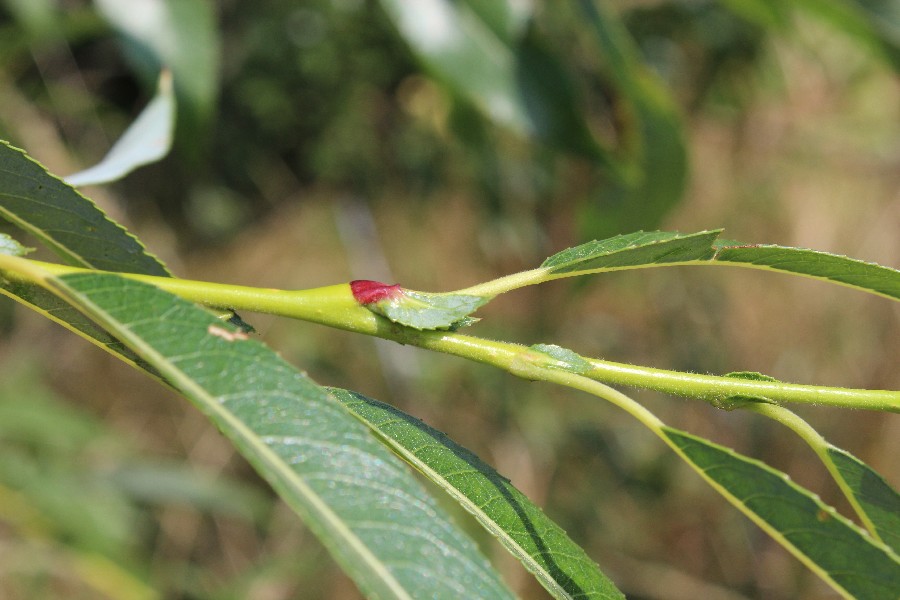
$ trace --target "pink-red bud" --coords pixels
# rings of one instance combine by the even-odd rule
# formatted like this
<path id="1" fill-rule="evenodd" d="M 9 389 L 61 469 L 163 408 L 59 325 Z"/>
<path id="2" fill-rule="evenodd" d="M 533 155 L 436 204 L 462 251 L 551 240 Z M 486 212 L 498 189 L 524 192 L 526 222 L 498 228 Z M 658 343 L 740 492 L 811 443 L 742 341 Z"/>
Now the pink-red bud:
<path id="1" fill-rule="evenodd" d="M 390 285 L 375 281 L 369 280 L 354 280 L 349 283 L 354 298 L 361 304 L 366 305 L 371 304 L 379 301 L 383 299 L 392 299 L 396 298 L 402 294 L 402 290 L 399 284 Z"/>

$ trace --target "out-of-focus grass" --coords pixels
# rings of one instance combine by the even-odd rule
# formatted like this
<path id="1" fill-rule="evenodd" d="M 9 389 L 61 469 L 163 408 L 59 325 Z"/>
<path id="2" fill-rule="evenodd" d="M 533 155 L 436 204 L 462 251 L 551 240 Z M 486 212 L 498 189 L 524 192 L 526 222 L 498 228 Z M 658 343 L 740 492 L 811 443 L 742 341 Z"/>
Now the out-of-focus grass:
<path id="1" fill-rule="evenodd" d="M 376 10 L 361 2 L 312 3 L 307 7 L 272 2 L 223 5 L 224 81 L 212 153 L 201 168 L 183 166 L 177 155 L 110 189 L 108 204 L 183 277 L 296 289 L 365 277 L 389 277 L 415 289 L 450 290 L 538 264 L 547 254 L 579 242 L 577 217 L 598 177 L 576 159 L 543 156 L 528 145 L 496 133 L 498 188 L 486 189 L 484 171 L 452 133 L 448 97 L 419 74 Z M 1 559 L 0 597 L 126 597 L 92 585 L 69 557 L 98 551 L 136 582 L 167 598 L 354 598 L 358 594 L 323 551 L 204 419 L 173 395 L 62 329 L 4 302 L 0 346 L 0 406 L 34 425 L 0 433 L 0 454 L 60 485 L 76 477 L 65 497 L 96 511 L 95 485 L 119 508 L 103 512 L 117 528 L 99 549 L 81 535 L 102 536 L 83 519 L 43 508 L 9 470 L 0 479 L 0 556 L 23 552 L 42 557 L 25 572 Z M 591 397 L 523 381 L 457 359 L 396 348 L 344 333 L 257 315 L 244 315 L 264 339 L 322 383 L 355 389 L 420 416 L 493 464 L 570 532 L 633 598 L 820 598 L 828 595 L 817 579 L 710 490 L 634 422 Z M 797 33 L 787 38 L 740 30 L 743 49 L 729 60 L 742 77 L 687 68 L 667 75 L 687 108 L 686 124 L 693 165 L 689 192 L 664 227 L 686 231 L 725 226 L 728 238 L 806 246 L 900 267 L 900 226 L 900 86 L 895 75 L 835 34 L 800 19 Z M 900 313 L 894 304 L 845 289 L 785 276 L 736 270 L 685 268 L 604 275 L 585 282 L 564 281 L 516 292 L 485 307 L 472 333 L 530 343 L 557 343 L 594 357 L 702 372 L 755 370 L 789 381 L 900 390 Z M 137 92 L 110 44 L 71 41 L 72 56 L 52 45 L 14 56 L 0 68 L 0 92 L 13 100 L 0 106 L 0 131 L 59 170 L 67 147 L 101 155 L 93 123 L 116 129 Z M 836 490 L 810 452 L 782 428 L 738 412 L 724 413 L 690 401 L 637 392 L 664 420 L 762 459 L 841 506 Z M 900 425 L 897 416 L 808 408 L 799 411 L 832 441 L 860 456 L 897 484 Z M 138 492 L 157 472 L 134 466 L 172 461 L 221 480 L 218 494 L 235 497 L 240 509 L 218 507 L 184 478 L 180 494 L 152 498 Z M 690 39 L 669 43 L 654 30 L 643 47 L 664 66 L 711 56 Z M 524 598 L 544 598 L 543 590 L 456 510 Z M 123 467 L 139 478 L 130 486 L 106 475 Z M 75 99 L 63 115 L 47 90 Z M 21 371 L 18 356 L 28 350 L 31 370 Z"/>

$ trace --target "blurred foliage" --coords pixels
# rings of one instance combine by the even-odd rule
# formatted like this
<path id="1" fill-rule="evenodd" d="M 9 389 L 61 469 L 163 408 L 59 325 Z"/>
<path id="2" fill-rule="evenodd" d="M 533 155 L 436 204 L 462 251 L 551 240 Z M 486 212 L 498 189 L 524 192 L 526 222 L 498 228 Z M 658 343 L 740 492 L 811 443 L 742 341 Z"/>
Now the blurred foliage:
<path id="1" fill-rule="evenodd" d="M 190 38 L 189 47 L 206 57 L 207 95 L 192 112 L 182 96 L 175 153 L 110 188 L 86 192 L 133 229 L 182 276 L 253 285 L 306 288 L 361 277 L 398 280 L 415 289 L 454 289 L 535 264 L 559 248 L 609 233 L 655 228 L 695 230 L 724 225 L 730 238 L 813 247 L 897 266 L 900 255 L 900 84 L 896 76 L 897 13 L 890 2 L 781 3 L 764 0 L 615 2 L 615 14 L 602 4 L 607 40 L 577 3 L 560 8 L 525 2 L 531 16 L 509 30 L 497 25 L 514 2 L 460 2 L 505 42 L 537 46 L 545 62 L 531 63 L 550 87 L 563 84 L 596 142 L 628 173 L 655 147 L 639 103 L 657 102 L 683 137 L 687 180 L 644 172 L 662 200 L 653 211 L 601 160 L 511 131 L 417 57 L 380 3 L 353 0 L 197 2 L 216 24 L 214 38 Z M 357 593 L 316 544 L 208 425 L 174 398 L 70 335 L 1 302 L 0 316 L 0 597 L 351 598 Z M 484 368 L 264 316 L 242 315 L 276 348 L 323 383 L 356 389 L 418 415 L 489 461 L 571 533 L 632 598 L 819 598 L 824 592 L 809 573 L 718 499 L 625 416 L 571 394 L 521 382 Z M 685 271 L 604 276 L 602 282 L 561 283 L 518 292 L 486 307 L 478 333 L 530 343 L 551 342 L 604 358 L 703 372 L 758 371 L 791 381 L 887 389 L 899 388 L 900 316 L 887 303 L 811 283 L 746 272 L 717 276 Z M 0 7 L 0 137 L 22 146 L 61 176 L 98 161 L 152 95 L 157 65 L 84 0 L 5 0 Z M 814 459 L 781 431 L 738 412 L 721 414 L 678 400 L 638 394 L 663 419 L 756 456 L 837 501 Z M 806 414 L 825 435 L 897 481 L 897 416 L 818 411 Z M 540 588 L 471 527 L 524 597 L 543 597 Z M 17 357 L 25 344 L 42 352 L 24 362 Z"/>

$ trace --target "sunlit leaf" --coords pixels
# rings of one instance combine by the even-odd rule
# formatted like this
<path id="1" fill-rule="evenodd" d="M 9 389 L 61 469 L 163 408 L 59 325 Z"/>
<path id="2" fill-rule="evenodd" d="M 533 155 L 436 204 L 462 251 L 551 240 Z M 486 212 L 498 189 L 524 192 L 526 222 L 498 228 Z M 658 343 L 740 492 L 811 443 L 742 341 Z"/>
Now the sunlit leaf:
<path id="1" fill-rule="evenodd" d="M 356 393 L 332 388 L 331 393 L 389 444 L 399 455 L 447 492 L 464 507 L 522 563 L 555 598 L 625 598 L 577 544 L 557 525 L 506 479 L 472 453 L 450 440 L 447 436 L 399 410 Z"/>
<path id="2" fill-rule="evenodd" d="M 0 216 L 33 235 L 70 264 L 109 271 L 167 275 L 165 267 L 130 234 L 111 220 L 93 203 L 61 180 L 47 172 L 44 167 L 19 150 L 0 140 Z"/>
<path id="3" fill-rule="evenodd" d="M 117 180 L 139 167 L 159 160 L 165 156 L 171 148 L 175 119 L 175 103 L 170 72 L 164 70 L 160 76 L 156 95 L 98 164 L 64 178 L 68 184 L 74 186 L 96 185 Z"/>
<path id="4" fill-rule="evenodd" d="M 88 273 L 48 278 L 46 283 L 129 346 L 208 416 L 302 518 L 366 595 L 388 598 L 451 597 L 504 598 L 511 596 L 470 540 L 462 535 L 411 476 L 404 466 L 329 394 L 260 343 L 206 311 L 154 287 L 113 275 Z"/>
<path id="5" fill-rule="evenodd" d="M 685 457 L 715 488 L 820 576 L 850 597 L 860 600 L 894 598 L 900 590 L 900 559 L 886 546 L 875 541 L 865 532 L 825 504 L 814 494 L 795 484 L 784 474 L 764 464 L 709 441 L 663 425 L 662 433 L 678 447 Z"/>

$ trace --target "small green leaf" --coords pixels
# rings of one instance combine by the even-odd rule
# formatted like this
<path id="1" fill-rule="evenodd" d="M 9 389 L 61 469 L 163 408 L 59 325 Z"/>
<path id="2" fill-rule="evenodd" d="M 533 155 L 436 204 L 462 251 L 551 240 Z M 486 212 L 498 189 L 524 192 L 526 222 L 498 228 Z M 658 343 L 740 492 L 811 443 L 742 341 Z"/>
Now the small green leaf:
<path id="1" fill-rule="evenodd" d="M 521 562 L 555 598 L 625 598 L 585 553 L 567 534 L 505 478 L 471 452 L 452 441 L 447 436 L 399 410 L 356 393 L 332 388 L 330 392 L 361 420 L 380 436 L 403 458 L 448 493 L 465 508 Z"/>
<path id="2" fill-rule="evenodd" d="M 420 330 L 455 329 L 470 323 L 468 316 L 491 299 L 484 297 L 460 294 L 428 293 L 402 289 L 398 294 L 367 304 L 367 308 L 393 322 Z"/>
<path id="3" fill-rule="evenodd" d="M 166 276 L 168 272 L 159 260 L 147 253 L 142 245 L 119 225 L 110 220 L 96 205 L 58 178 L 48 173 L 43 167 L 20 150 L 0 140 L 0 215 L 36 237 L 68 263 L 78 266 L 110 271 Z"/>
<path id="4" fill-rule="evenodd" d="M 779 382 L 776 378 L 754 371 L 738 371 L 728 373 L 724 376 L 740 379 L 756 381 Z"/>
<path id="5" fill-rule="evenodd" d="M 739 394 L 737 395 L 715 396 L 710 399 L 711 404 L 715 407 L 724 410 L 729 411 L 746 407 L 748 404 L 761 402 L 768 403 L 772 403 L 771 399 L 761 396 L 743 395 Z M 779 381 L 774 378 L 758 372 L 746 371 L 726 373 L 725 377 L 754 381 L 775 382 Z"/>
<path id="6" fill-rule="evenodd" d="M 76 186 L 96 185 L 110 182 L 120 179 L 138 167 L 157 161 L 164 157 L 170 150 L 175 122 L 175 101 L 173 93 L 171 73 L 165 70 L 160 73 L 157 94 L 113 146 L 105 157 L 97 165 L 64 178 L 69 185 Z"/>
<path id="7" fill-rule="evenodd" d="M 897 597 L 900 590 L 900 559 L 886 546 L 874 540 L 865 532 L 824 503 L 814 494 L 792 482 L 787 475 L 761 462 L 741 455 L 729 449 L 704 439 L 663 425 L 660 430 L 680 451 L 690 464 L 722 494 L 824 579 L 848 596 L 860 600 L 880 600 Z"/>
<path id="8" fill-rule="evenodd" d="M 617 236 L 600 241 L 593 241 L 560 252 L 546 259 L 541 266 L 552 274 L 568 273 L 575 275 L 595 270 L 709 259 L 715 254 L 711 244 L 718 236 L 721 230 L 687 234 L 664 232 L 639 232 Z"/>
<path id="9" fill-rule="evenodd" d="M 4 233 L 0 233 L 0 254 L 3 254 L 13 256 L 23 256 L 33 251 L 34 249 L 23 246 L 17 241 L 7 234 Z"/>
<path id="10" fill-rule="evenodd" d="M 401 463 L 330 395 L 264 345 L 218 319 L 214 314 L 150 285 L 109 274 L 81 273 L 45 279 L 48 285 L 128 345 L 209 418 L 308 525 L 367 596 L 384 598 L 465 597 L 493 599 L 513 597 L 474 546 L 450 521 Z"/>
<path id="11" fill-rule="evenodd" d="M 564 370 L 578 374 L 587 374 L 592 368 L 591 363 L 581 356 L 573 351 L 556 345 L 540 344 L 535 344 L 530 347 L 531 349 L 549 356 L 554 360 L 546 366 Z"/>
<path id="12" fill-rule="evenodd" d="M 861 509 L 870 520 L 880 538 L 897 553 L 900 553 L 900 496 L 877 472 L 854 456 L 837 447 L 828 446 L 827 454 L 850 489 Z"/>

